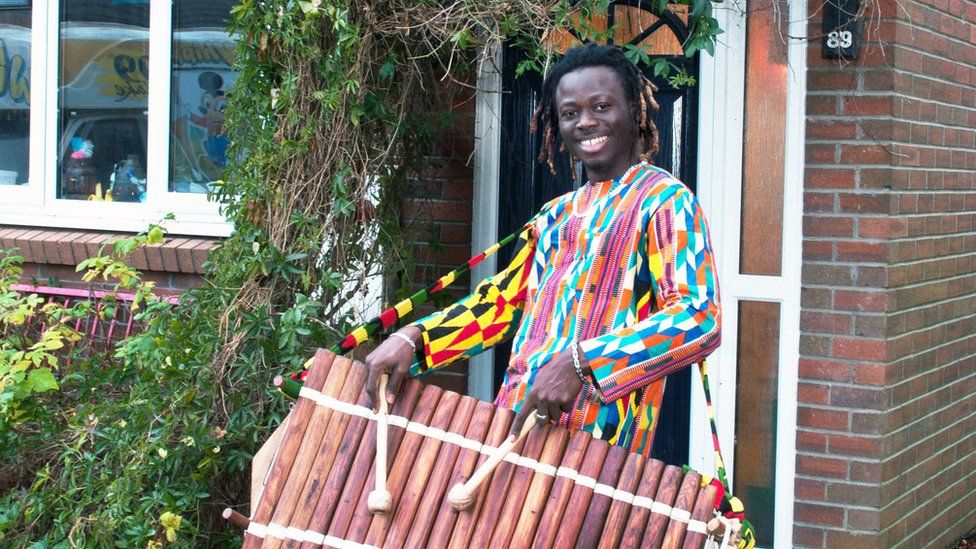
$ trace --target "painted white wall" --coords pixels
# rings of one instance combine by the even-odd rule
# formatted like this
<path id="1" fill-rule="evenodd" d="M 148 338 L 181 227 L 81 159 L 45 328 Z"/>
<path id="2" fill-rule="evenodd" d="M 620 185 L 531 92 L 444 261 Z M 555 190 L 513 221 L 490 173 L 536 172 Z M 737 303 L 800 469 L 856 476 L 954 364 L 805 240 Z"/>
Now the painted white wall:
<path id="1" fill-rule="evenodd" d="M 472 242 L 472 255 L 486 249 L 497 241 L 498 223 L 499 155 L 501 132 L 502 85 L 501 64 L 501 46 L 497 45 L 489 57 L 483 60 L 479 72 L 475 132 L 475 166 L 473 196 Z M 469 360 L 468 394 L 480 400 L 492 401 L 495 395 L 493 385 L 494 350 L 490 349 Z M 471 290 L 485 278 L 495 273 L 497 269 L 497 255 L 492 255 L 473 268 L 471 274 Z"/>

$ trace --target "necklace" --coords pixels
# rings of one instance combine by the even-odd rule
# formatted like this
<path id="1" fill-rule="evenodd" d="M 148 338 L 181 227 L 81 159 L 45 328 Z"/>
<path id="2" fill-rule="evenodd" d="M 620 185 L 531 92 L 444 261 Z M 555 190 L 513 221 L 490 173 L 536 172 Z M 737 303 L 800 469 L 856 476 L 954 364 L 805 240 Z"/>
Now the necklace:
<path id="1" fill-rule="evenodd" d="M 579 218 L 584 217 L 589 209 L 594 186 L 594 182 L 588 182 L 586 188 L 585 208 L 581 207 L 577 201 L 582 195 L 582 187 L 578 190 L 576 195 L 572 200 L 572 209 L 571 216 Z M 608 181 L 614 183 L 627 179 L 635 170 L 647 163 L 645 161 L 641 161 L 631 166 L 621 177 Z M 606 181 L 598 183 L 601 188 Z"/>

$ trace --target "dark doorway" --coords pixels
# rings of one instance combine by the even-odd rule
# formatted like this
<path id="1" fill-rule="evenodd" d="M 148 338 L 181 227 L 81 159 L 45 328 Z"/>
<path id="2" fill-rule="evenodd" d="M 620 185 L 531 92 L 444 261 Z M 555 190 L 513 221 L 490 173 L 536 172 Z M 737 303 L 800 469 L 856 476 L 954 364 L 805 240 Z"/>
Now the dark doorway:
<path id="1" fill-rule="evenodd" d="M 565 156 L 557 161 L 557 175 L 551 174 L 548 167 L 537 162 L 540 142 L 530 131 L 530 121 L 538 100 L 542 77 L 536 73 L 526 73 L 516 78 L 516 68 L 525 55 L 519 48 L 507 47 L 503 53 L 503 89 L 501 125 L 498 238 L 502 238 L 516 230 L 549 200 L 574 189 L 574 185 Z M 655 119 L 660 135 L 660 151 L 653 163 L 669 171 L 695 191 L 696 179 L 694 156 L 697 144 L 697 121 L 698 99 L 696 86 L 676 88 L 662 78 L 651 78 L 658 89 L 655 95 L 660 107 Z M 688 453 L 689 394 L 691 368 L 669 376 L 653 452 L 654 456 L 668 463 L 679 464 L 687 463 Z M 511 351 L 510 343 L 496 346 L 494 381 L 496 391 L 501 384 Z M 671 61 L 684 68 L 685 72 L 698 79 L 697 57 L 693 59 L 673 57 Z M 499 253 L 498 265 L 506 265 L 514 251 L 507 248 Z M 640 2 L 620 2 L 633 7 Z M 669 31 L 668 26 L 662 25 L 659 32 Z M 645 75 L 651 76 L 649 69 L 645 69 Z"/>

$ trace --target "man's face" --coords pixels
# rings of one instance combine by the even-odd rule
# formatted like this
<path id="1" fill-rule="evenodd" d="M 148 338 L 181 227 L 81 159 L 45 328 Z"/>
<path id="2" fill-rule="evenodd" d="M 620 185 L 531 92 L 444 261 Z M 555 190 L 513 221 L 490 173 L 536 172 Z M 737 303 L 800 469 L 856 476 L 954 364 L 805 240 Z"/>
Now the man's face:
<path id="1" fill-rule="evenodd" d="M 591 181 L 606 181 L 621 175 L 639 159 L 636 151 L 637 129 L 632 108 L 618 75 L 608 67 L 598 66 L 578 69 L 563 76 L 558 83 L 555 96 L 560 135 L 568 150 L 582 162 Z"/>

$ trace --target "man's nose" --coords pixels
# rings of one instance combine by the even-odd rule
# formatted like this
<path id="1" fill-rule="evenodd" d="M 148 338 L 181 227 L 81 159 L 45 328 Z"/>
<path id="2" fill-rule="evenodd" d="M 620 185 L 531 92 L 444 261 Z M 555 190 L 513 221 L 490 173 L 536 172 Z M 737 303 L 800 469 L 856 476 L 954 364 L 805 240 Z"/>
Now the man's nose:
<path id="1" fill-rule="evenodd" d="M 585 110 L 581 112 L 577 122 L 577 128 L 582 129 L 587 129 L 592 127 L 596 125 L 597 121 L 596 120 L 589 111 Z"/>

